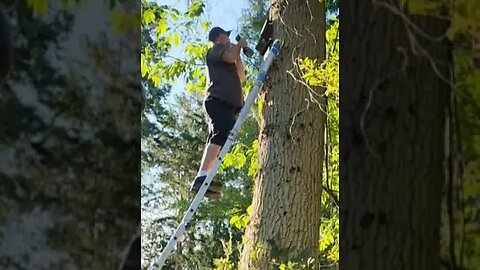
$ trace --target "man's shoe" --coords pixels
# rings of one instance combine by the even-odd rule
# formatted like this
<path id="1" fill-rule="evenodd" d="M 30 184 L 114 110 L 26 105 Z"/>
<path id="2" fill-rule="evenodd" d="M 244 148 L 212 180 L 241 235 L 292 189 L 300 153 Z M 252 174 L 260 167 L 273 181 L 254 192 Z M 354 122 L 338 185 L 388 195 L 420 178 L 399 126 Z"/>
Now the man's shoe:
<path id="1" fill-rule="evenodd" d="M 222 196 L 221 195 L 222 190 L 223 186 L 221 184 L 214 182 L 212 182 L 207 190 L 206 194 L 204 195 L 208 198 L 213 199 L 217 199 Z M 203 176 L 197 176 L 193 182 L 190 189 L 191 192 L 196 194 L 205 180 L 207 176 Z"/>

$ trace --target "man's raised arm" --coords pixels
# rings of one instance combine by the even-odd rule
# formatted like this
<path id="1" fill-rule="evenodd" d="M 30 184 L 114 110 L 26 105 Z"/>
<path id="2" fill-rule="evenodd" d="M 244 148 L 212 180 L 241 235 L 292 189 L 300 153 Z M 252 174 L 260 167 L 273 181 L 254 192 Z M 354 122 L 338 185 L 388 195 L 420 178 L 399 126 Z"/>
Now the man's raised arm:
<path id="1" fill-rule="evenodd" d="M 238 44 L 230 44 L 230 45 L 225 51 L 222 56 L 222 59 L 226 62 L 231 63 L 235 63 L 236 61 L 240 56 L 240 52 L 242 48 L 247 46 L 247 43 L 245 38 L 243 38 L 239 40 Z"/>
<path id="2" fill-rule="evenodd" d="M 237 72 L 237 73 L 240 79 L 240 82 L 243 84 L 245 80 L 245 69 L 242 61 L 240 55 L 235 63 Z"/>

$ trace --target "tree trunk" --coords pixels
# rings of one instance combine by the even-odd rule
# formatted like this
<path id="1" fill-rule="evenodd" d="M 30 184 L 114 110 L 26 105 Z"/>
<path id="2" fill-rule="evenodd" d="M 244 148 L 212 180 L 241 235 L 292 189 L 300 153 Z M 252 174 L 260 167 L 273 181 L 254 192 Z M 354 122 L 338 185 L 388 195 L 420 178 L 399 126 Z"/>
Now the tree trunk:
<path id="1" fill-rule="evenodd" d="M 272 0 L 270 17 L 274 23 L 274 36 L 283 42 L 281 51 L 270 70 L 268 88 L 264 97 L 264 108 L 259 143 L 259 170 L 256 178 L 250 222 L 246 230 L 246 242 L 241 256 L 240 269 L 271 269 L 270 263 L 272 259 L 281 260 L 287 259 L 283 251 L 289 250 L 292 260 L 304 255 L 316 258 L 318 254 L 320 215 L 322 164 L 324 152 L 324 129 L 325 117 L 321 110 L 323 89 L 309 89 L 293 79 L 287 72 L 291 72 L 297 78 L 301 78 L 294 63 L 297 57 L 315 59 L 320 62 L 324 59 L 325 33 L 325 16 L 324 5 L 318 1 L 308 1 L 292 0 L 286 1 Z M 317 102 L 310 98 L 313 96 Z"/>
<path id="2" fill-rule="evenodd" d="M 450 79 L 451 49 L 448 40 L 433 41 L 423 37 L 382 2 L 356 1 L 342 2 L 340 30 L 342 42 L 340 68 L 341 83 L 340 88 L 340 210 L 340 269 L 357 270 L 391 269 L 412 270 L 439 269 L 439 233 L 442 191 L 445 178 L 444 167 L 444 143 L 446 115 L 451 88 L 449 84 Z M 429 35 L 437 37 L 446 32 L 449 22 L 424 16 L 409 16 L 412 22 Z M 433 63 L 426 54 L 435 59 Z"/>

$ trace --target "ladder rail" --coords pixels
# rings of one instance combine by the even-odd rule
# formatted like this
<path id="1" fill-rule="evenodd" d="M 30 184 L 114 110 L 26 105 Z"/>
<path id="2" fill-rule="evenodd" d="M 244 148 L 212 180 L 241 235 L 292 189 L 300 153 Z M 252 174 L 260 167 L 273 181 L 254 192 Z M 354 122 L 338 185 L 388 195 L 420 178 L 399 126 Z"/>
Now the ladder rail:
<path id="1" fill-rule="evenodd" d="M 280 49 L 280 40 L 275 40 L 272 45 L 271 48 L 265 56 L 255 83 L 248 95 L 244 105 L 240 112 L 234 125 L 230 132 L 228 137 L 219 154 L 217 160 L 198 191 L 191 204 L 186 212 L 184 217 L 167 244 L 164 248 L 159 258 L 152 263 L 151 270 L 158 270 L 162 268 L 168 258 L 174 250 L 174 248 L 177 242 L 184 234 L 190 225 L 191 220 L 202 200 L 212 180 L 213 179 L 222 163 L 223 159 L 230 149 L 236 136 L 246 117 L 259 91 L 265 80 L 267 72 L 276 56 L 278 56 Z"/>

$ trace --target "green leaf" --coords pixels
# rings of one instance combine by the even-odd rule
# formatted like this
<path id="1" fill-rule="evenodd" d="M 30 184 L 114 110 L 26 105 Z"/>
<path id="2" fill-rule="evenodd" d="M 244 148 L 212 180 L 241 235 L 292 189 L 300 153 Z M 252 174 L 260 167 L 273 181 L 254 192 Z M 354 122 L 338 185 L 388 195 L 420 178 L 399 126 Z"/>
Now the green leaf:
<path id="1" fill-rule="evenodd" d="M 200 16 L 203 12 L 203 7 L 204 9 L 205 5 L 203 2 L 203 0 L 195 0 L 193 1 L 192 1 L 185 15 L 187 19 L 188 18 L 189 19 Z"/>
<path id="2" fill-rule="evenodd" d="M 166 40 L 165 40 L 168 45 L 169 43 L 169 47 L 172 42 L 172 36 L 170 35 L 168 36 L 167 36 Z"/>
<path id="3" fill-rule="evenodd" d="M 250 163 L 248 172 L 248 176 L 253 177 L 257 171 L 258 169 L 258 139 L 252 143 L 252 147 L 247 151 L 247 154 L 250 158 Z"/>
<path id="4" fill-rule="evenodd" d="M 210 25 L 208 21 L 202 21 L 201 26 L 204 33 L 206 33 L 208 31 L 209 27 L 209 25 Z"/>
<path id="5" fill-rule="evenodd" d="M 439 10 L 440 7 L 441 9 L 442 3 L 435 2 L 431 2 L 426 0 L 416 0 L 414 1 L 408 1 L 408 7 L 409 11 L 415 14 L 420 15 L 425 15 L 434 13 Z"/>
<path id="6" fill-rule="evenodd" d="M 190 93 L 193 92 L 194 88 L 194 86 L 189 82 L 187 82 L 186 85 L 186 91 Z"/>
<path id="7" fill-rule="evenodd" d="M 251 259 L 255 261 L 257 258 L 257 252 L 255 250 L 251 250 L 249 255 Z"/>
<path id="8" fill-rule="evenodd" d="M 149 24 L 154 22 L 155 20 L 155 13 L 150 9 L 146 9 L 143 15 L 143 22 L 145 25 L 149 25 Z"/>
<path id="9" fill-rule="evenodd" d="M 237 160 L 235 167 L 238 169 L 240 169 L 245 165 L 246 161 L 246 156 L 242 153 L 238 153 L 236 156 L 236 162 Z"/>
<path id="10" fill-rule="evenodd" d="M 222 163 L 222 167 L 226 169 L 227 168 L 231 167 L 233 164 L 233 159 L 232 154 L 228 153 L 227 156 L 226 154 Z"/>
<path id="11" fill-rule="evenodd" d="M 453 16 L 452 22 L 447 32 L 450 39 L 452 39 L 458 35 L 466 31 L 470 25 L 471 21 L 471 19 L 462 15 L 461 13 L 455 12 Z"/>
<path id="12" fill-rule="evenodd" d="M 257 105 L 258 115 L 258 116 L 261 120 L 263 116 L 263 107 L 264 103 L 262 99 L 259 98 L 258 101 Z"/>
<path id="13" fill-rule="evenodd" d="M 155 74 L 151 76 L 151 79 L 155 86 L 158 87 L 159 87 L 161 83 L 161 79 L 159 75 L 157 74 Z"/>
<path id="14" fill-rule="evenodd" d="M 201 76 L 202 74 L 202 70 L 199 68 L 195 68 L 192 73 L 192 76 L 196 78 Z"/>
<path id="15" fill-rule="evenodd" d="M 157 31 L 159 35 L 164 35 L 166 33 L 167 29 L 167 23 L 165 19 L 160 19 L 157 27 Z"/>
<path id="16" fill-rule="evenodd" d="M 148 71 L 148 67 L 145 55 L 143 54 L 141 54 L 141 76 L 144 77 L 147 75 Z"/>
<path id="17" fill-rule="evenodd" d="M 237 215 L 233 215 L 230 220 L 230 224 L 234 227 L 238 228 L 240 230 L 244 230 L 242 229 L 246 228 L 246 220 L 249 218 L 247 218 L 243 215 L 241 216 Z"/>
<path id="18" fill-rule="evenodd" d="M 171 14 L 170 12 L 170 17 L 173 22 L 177 22 L 179 19 L 177 15 L 178 14 L 176 14 L 172 12 Z"/>
<path id="19" fill-rule="evenodd" d="M 180 44 L 180 36 L 178 32 L 175 32 L 173 36 L 173 43 L 175 47 L 178 47 Z"/>
<path id="20" fill-rule="evenodd" d="M 33 12 L 37 15 L 44 16 L 47 14 L 48 9 L 48 5 L 49 1 L 47 0 L 28 0 L 28 6 L 32 8 Z"/>

